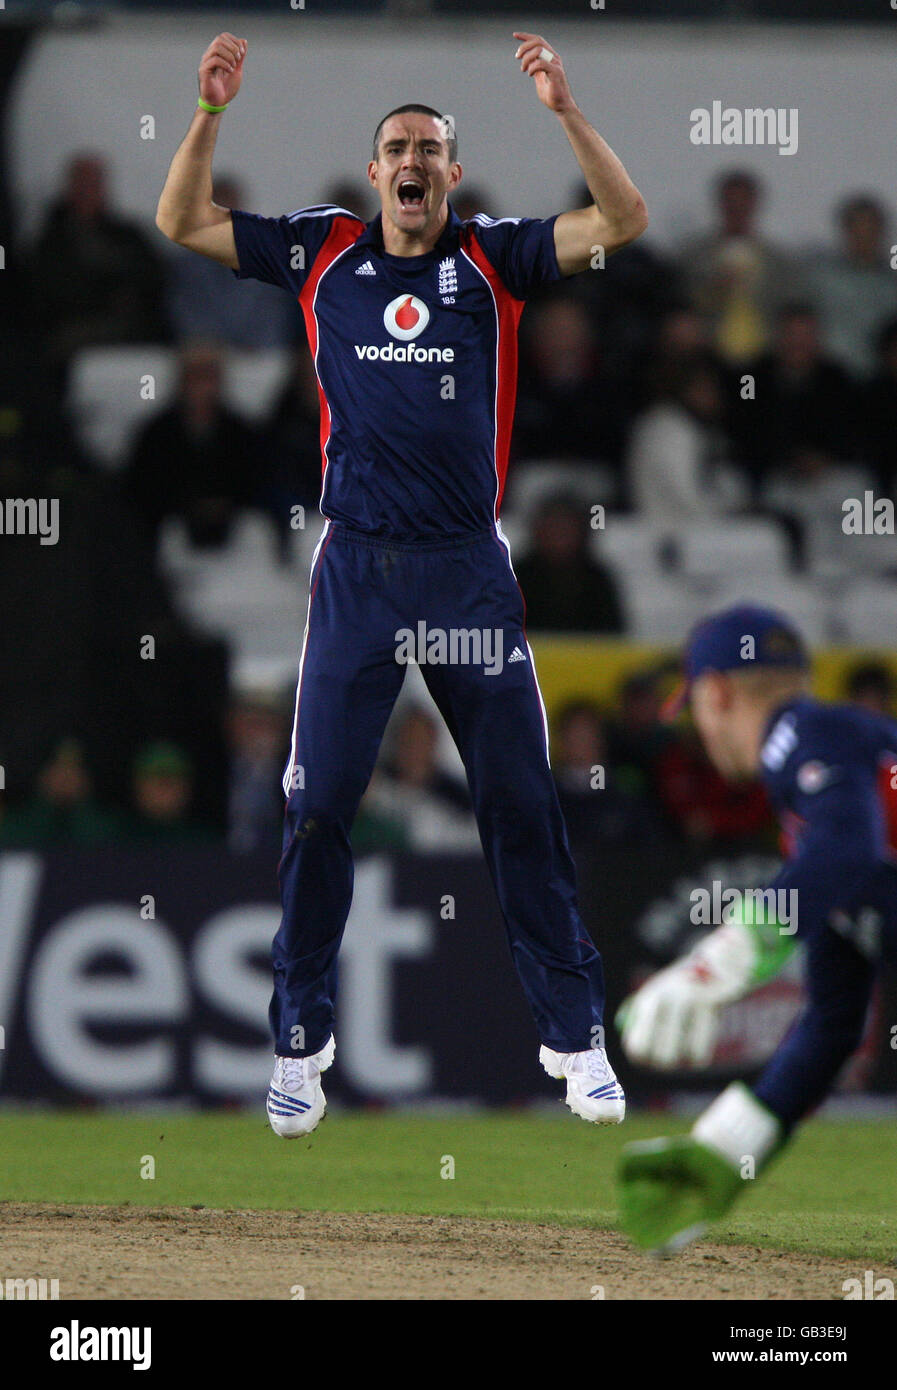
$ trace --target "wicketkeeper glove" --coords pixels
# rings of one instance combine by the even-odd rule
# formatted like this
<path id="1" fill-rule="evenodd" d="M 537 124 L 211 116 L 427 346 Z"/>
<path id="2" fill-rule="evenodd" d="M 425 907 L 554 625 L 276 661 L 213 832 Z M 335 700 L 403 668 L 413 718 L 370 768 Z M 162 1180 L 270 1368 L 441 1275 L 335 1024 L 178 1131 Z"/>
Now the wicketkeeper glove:
<path id="1" fill-rule="evenodd" d="M 794 937 L 782 932 L 775 921 L 744 920 L 759 915 L 752 906 L 710 933 L 679 961 L 655 974 L 622 1004 L 615 1018 L 625 1052 L 632 1061 L 660 1069 L 684 1066 L 704 1067 L 710 1062 L 719 1032 L 719 1011 L 780 972 L 794 950 Z"/>
<path id="2" fill-rule="evenodd" d="M 665 1254 L 673 1253 L 705 1233 L 710 1222 L 727 1213 L 749 1179 L 756 1177 L 783 1143 L 782 1123 L 740 1081 L 730 1086 L 700 1117 L 690 1135 L 631 1143 L 624 1147 L 618 1176 L 620 1220 L 624 1232 L 639 1247 Z"/>

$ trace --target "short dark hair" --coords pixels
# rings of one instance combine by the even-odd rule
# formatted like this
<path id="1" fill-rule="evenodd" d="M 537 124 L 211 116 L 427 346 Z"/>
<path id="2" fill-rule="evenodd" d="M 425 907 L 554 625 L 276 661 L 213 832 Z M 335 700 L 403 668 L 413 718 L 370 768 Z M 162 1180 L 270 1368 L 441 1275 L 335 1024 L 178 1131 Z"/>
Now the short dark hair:
<path id="1" fill-rule="evenodd" d="M 842 229 L 855 216 L 859 213 L 871 213 L 879 218 L 882 223 L 887 223 L 887 213 L 882 201 L 873 194 L 862 192 L 849 195 L 840 201 L 836 210 L 836 218 Z"/>
<path id="2" fill-rule="evenodd" d="M 454 163 L 457 159 L 457 140 L 453 118 L 444 116 L 437 110 L 427 105 L 416 103 L 407 103 L 394 109 L 381 119 L 374 133 L 372 158 L 376 162 L 379 157 L 379 143 L 384 124 L 393 116 L 409 113 L 418 113 L 432 116 L 441 122 L 445 121 L 450 132 L 447 142 L 448 148 L 449 162 Z"/>
<path id="3" fill-rule="evenodd" d="M 717 196 L 724 194 L 734 187 L 745 187 L 759 197 L 763 191 L 760 179 L 750 170 L 742 168 L 731 168 L 718 174 L 714 182 L 714 190 Z"/>
<path id="4" fill-rule="evenodd" d="M 889 669 L 884 663 L 876 661 L 860 662 L 849 672 L 846 683 L 847 694 L 852 698 L 867 690 L 873 691 L 885 700 L 890 702 L 894 693 L 894 679 Z"/>

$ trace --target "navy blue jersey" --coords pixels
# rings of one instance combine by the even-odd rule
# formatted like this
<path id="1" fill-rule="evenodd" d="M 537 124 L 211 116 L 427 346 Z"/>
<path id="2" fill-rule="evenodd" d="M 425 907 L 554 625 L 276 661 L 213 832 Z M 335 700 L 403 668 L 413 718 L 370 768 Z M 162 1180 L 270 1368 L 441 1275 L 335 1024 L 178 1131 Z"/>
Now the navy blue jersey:
<path id="1" fill-rule="evenodd" d="M 791 701 L 777 710 L 768 727 L 761 755 L 762 778 L 782 820 L 787 860 L 769 887 L 796 893 L 797 937 L 805 945 L 807 1004 L 801 1018 L 777 1050 L 755 1089 L 759 1097 L 789 1128 L 827 1095 L 841 1067 L 858 1045 L 862 1035 L 877 965 L 883 958 L 897 959 L 897 728 L 896 722 L 850 706 L 821 703 L 808 697 Z"/>
<path id="2" fill-rule="evenodd" d="M 836 914 L 852 914 L 858 908 L 884 895 L 880 906 L 884 909 L 880 947 L 889 954 L 897 949 L 897 787 L 897 723 L 852 706 L 823 703 L 806 696 L 779 709 L 770 723 L 761 754 L 762 778 L 782 823 L 787 862 L 771 886 L 798 890 L 798 936 L 812 931 Z"/>
<path id="3" fill-rule="evenodd" d="M 518 324 L 525 298 L 538 287 L 561 278 L 554 247 L 554 219 L 476 217 L 462 224 L 451 206 L 444 230 L 431 253 L 404 258 L 384 252 L 381 214 L 367 225 L 346 210 L 330 205 L 304 209 L 276 219 L 234 210 L 233 224 L 240 278 L 251 277 L 284 287 L 300 300 L 319 383 L 323 484 L 320 510 L 333 521 L 377 537 L 423 543 L 468 535 L 496 525 L 505 481 L 516 393 Z"/>

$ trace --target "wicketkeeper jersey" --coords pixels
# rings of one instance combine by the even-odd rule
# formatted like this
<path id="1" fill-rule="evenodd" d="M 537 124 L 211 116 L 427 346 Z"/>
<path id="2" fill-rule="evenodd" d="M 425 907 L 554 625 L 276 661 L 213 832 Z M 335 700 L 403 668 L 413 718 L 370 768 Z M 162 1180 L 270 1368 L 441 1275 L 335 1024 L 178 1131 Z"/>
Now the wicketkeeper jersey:
<path id="1" fill-rule="evenodd" d="M 833 914 L 850 914 L 869 900 L 882 898 L 885 939 L 880 946 L 897 950 L 897 725 L 892 721 L 848 705 L 829 704 L 806 697 L 789 702 L 772 718 L 761 754 L 762 778 L 780 815 L 788 859 L 772 886 L 797 890 L 800 934 L 811 934 L 830 923 Z"/>
<path id="2" fill-rule="evenodd" d="M 759 1098 L 788 1128 L 826 1097 L 841 1067 L 860 1043 L 877 965 L 883 959 L 897 959 L 897 728 L 893 721 L 844 705 L 830 705 L 803 697 L 780 708 L 769 723 L 761 756 L 763 780 L 782 816 L 790 856 L 770 887 L 787 893 L 788 917 L 805 947 L 806 1006 L 798 1021 L 777 1049 L 754 1089 Z"/>
<path id="3" fill-rule="evenodd" d="M 506 475 L 516 393 L 518 325 L 525 298 L 537 287 L 561 278 L 554 247 L 554 219 L 475 217 L 463 224 L 451 207 L 443 232 L 431 253 L 404 258 L 384 252 L 381 214 L 367 225 L 346 210 L 327 204 L 273 219 L 239 210 L 232 213 L 239 269 L 233 273 L 284 287 L 296 296 L 302 309 L 319 385 L 323 482 L 321 511 L 336 522 L 384 538 L 426 544 L 483 530 L 497 519 Z"/>

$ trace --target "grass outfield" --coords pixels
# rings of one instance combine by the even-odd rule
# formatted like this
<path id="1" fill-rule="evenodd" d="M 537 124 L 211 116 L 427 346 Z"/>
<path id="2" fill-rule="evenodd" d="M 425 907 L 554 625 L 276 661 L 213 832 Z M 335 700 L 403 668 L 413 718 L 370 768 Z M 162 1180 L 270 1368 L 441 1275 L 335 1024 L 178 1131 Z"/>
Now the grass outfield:
<path id="1" fill-rule="evenodd" d="M 284 1142 L 271 1135 L 264 1118 L 235 1113 L 62 1113 L 0 1111 L 0 1200 L 59 1203 L 404 1213 L 502 1218 L 602 1228 L 615 1226 L 614 1171 L 624 1141 L 686 1130 L 687 1122 L 637 1114 L 620 1127 L 592 1128 L 568 1116 L 556 1119 L 517 1113 L 429 1116 L 377 1112 L 332 1114 L 309 1139 Z M 897 1257 L 897 1125 L 887 1120 L 830 1120 L 808 1123 L 779 1162 L 746 1193 L 732 1218 L 717 1229 L 720 1240 L 891 1264 Z M 155 1160 L 155 1179 L 139 1177 L 146 1155 Z M 445 1155 L 454 1158 L 454 1180 L 440 1177 Z"/>

